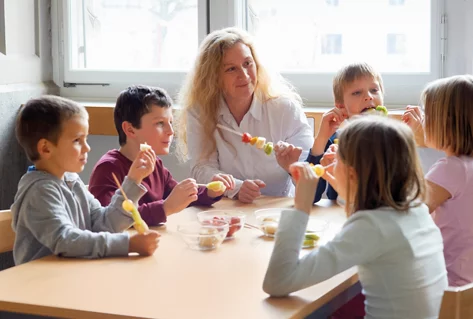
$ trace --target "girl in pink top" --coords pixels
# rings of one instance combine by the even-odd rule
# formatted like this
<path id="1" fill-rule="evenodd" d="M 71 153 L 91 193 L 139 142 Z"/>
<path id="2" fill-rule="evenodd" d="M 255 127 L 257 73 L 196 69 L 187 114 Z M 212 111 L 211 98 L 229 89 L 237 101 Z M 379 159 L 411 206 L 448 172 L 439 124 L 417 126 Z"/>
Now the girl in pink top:
<path id="1" fill-rule="evenodd" d="M 460 286 L 473 282 L 473 75 L 461 75 L 438 80 L 431 83 L 427 86 L 422 95 L 425 111 L 425 119 L 422 120 L 422 113 L 418 107 L 409 107 L 404 116 L 404 120 L 415 130 L 423 128 L 419 123 L 424 122 L 424 130 L 425 142 L 427 146 L 445 152 L 446 157 L 436 162 L 426 175 L 427 185 L 427 203 L 436 223 L 441 230 L 444 241 L 444 254 L 446 262 L 450 286 Z"/>

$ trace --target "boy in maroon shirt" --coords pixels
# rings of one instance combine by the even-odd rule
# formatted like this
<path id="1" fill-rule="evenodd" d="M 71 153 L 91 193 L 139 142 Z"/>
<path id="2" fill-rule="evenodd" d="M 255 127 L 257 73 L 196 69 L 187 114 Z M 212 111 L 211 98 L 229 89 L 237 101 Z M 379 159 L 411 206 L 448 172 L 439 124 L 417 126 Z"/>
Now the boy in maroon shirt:
<path id="1" fill-rule="evenodd" d="M 89 183 L 89 191 L 104 205 L 109 205 L 111 199 L 116 190 L 116 186 L 111 173 L 115 173 L 120 181 L 124 179 L 133 161 L 140 151 L 140 144 L 148 143 L 157 155 L 168 155 L 174 132 L 172 126 L 172 101 L 168 94 L 162 89 L 143 86 L 133 86 L 121 92 L 117 100 L 114 112 L 114 119 L 119 138 L 120 150 L 109 150 L 97 163 L 94 168 Z M 166 222 L 167 216 L 179 212 L 190 205 L 198 205 L 209 206 L 221 199 L 224 190 L 217 192 L 210 190 L 203 186 L 197 186 L 196 181 L 190 178 L 186 179 L 179 183 L 173 179 L 172 175 L 163 165 L 162 161 L 157 157 L 154 171 L 146 178 L 142 182 L 148 191 L 138 202 L 138 209 L 142 217 L 148 225 L 153 226 Z M 222 181 L 227 188 L 231 189 L 235 186 L 232 175 L 215 175 L 213 180 Z"/>

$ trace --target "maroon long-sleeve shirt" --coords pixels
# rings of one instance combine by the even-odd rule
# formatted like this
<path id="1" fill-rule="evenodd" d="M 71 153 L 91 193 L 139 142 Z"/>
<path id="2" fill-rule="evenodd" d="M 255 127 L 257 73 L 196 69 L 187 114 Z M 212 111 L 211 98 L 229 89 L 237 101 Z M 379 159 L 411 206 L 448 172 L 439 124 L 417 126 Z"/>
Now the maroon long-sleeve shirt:
<path id="1" fill-rule="evenodd" d="M 145 222 L 150 226 L 155 226 L 160 224 L 166 222 L 166 216 L 163 207 L 164 201 L 170 194 L 172 190 L 178 183 L 172 176 L 168 169 L 164 167 L 162 161 L 157 156 L 155 170 L 146 178 L 142 180 L 142 185 L 146 187 L 147 192 L 138 202 L 138 209 Z M 89 183 L 89 190 L 100 202 L 104 206 L 108 206 L 117 188 L 111 173 L 114 172 L 121 183 L 130 169 L 132 162 L 117 150 L 109 150 L 97 163 L 92 172 Z M 209 206 L 221 199 L 221 197 L 213 198 L 209 197 L 205 186 L 198 187 L 198 199 L 189 205 Z"/>

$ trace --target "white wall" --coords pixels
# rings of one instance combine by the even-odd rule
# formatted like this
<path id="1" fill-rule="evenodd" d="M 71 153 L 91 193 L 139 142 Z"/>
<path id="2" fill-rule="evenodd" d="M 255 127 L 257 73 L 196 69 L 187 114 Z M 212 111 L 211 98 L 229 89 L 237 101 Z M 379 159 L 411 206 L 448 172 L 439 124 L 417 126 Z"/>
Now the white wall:
<path id="1" fill-rule="evenodd" d="M 31 98 L 47 93 L 58 93 L 58 88 L 52 84 L 52 69 L 51 44 L 50 0 L 0 0 L 0 137 L 0 209 L 8 209 L 13 202 L 19 180 L 26 170 L 28 164 L 25 154 L 17 142 L 14 133 L 16 115 L 21 105 Z M 11 253 L 0 254 L 0 270 L 13 266 L 13 259 Z"/>
<path id="2" fill-rule="evenodd" d="M 0 137 L 0 186 L 0 209 L 9 208 L 12 203 L 18 182 L 28 164 L 25 154 L 18 144 L 14 135 L 14 131 L 16 115 L 21 105 L 31 98 L 47 93 L 58 93 L 58 89 L 51 83 L 52 77 L 51 39 L 50 0 L 0 0 Z"/>
<path id="3" fill-rule="evenodd" d="M 52 80 L 51 36 L 50 9 L 50 0 L 2 0 L 0 3 L 0 20 L 4 25 L 0 26 L 0 85 L 7 85 L 21 83 L 38 83 Z"/>
<path id="4" fill-rule="evenodd" d="M 446 76 L 469 73 L 469 74 L 473 74 L 473 0 L 446 0 L 446 9 L 448 17 L 447 42 Z"/>

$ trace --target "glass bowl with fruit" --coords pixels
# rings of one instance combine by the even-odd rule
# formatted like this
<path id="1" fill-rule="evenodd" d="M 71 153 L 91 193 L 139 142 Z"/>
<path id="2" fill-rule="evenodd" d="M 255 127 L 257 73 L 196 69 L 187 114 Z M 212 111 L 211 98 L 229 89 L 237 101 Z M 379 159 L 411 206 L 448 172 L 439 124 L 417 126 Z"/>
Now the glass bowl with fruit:
<path id="1" fill-rule="evenodd" d="M 278 227 L 281 214 L 285 209 L 283 208 L 269 208 L 255 211 L 255 216 L 259 227 L 267 237 L 275 237 Z M 320 218 L 309 217 L 309 219 L 307 227 L 302 245 L 302 248 L 308 248 L 315 247 L 317 243 L 323 235 L 328 226 L 328 222 L 318 219 Z"/>
<path id="2" fill-rule="evenodd" d="M 195 221 L 184 224 L 178 225 L 177 230 L 183 240 L 189 248 L 196 250 L 210 250 L 218 248 L 225 239 L 229 229 L 229 226 L 227 222 L 222 220 L 212 220 L 205 224 Z"/>
<path id="3" fill-rule="evenodd" d="M 226 239 L 234 238 L 235 233 L 236 233 L 243 228 L 245 224 L 246 216 L 243 212 L 232 210 L 207 210 L 209 211 L 204 211 L 197 213 L 198 220 L 201 224 L 205 224 L 213 220 L 221 220 L 227 222 L 229 225 L 229 229 L 227 234 Z"/>
<path id="4" fill-rule="evenodd" d="M 257 225 L 263 232 L 266 236 L 271 237 L 275 237 L 278 226 L 281 213 L 284 209 L 282 208 L 270 208 L 266 209 L 255 210 L 255 214 Z"/>

